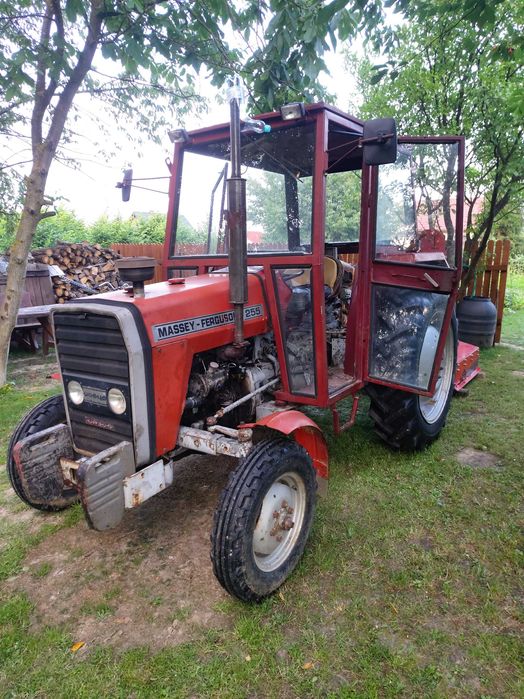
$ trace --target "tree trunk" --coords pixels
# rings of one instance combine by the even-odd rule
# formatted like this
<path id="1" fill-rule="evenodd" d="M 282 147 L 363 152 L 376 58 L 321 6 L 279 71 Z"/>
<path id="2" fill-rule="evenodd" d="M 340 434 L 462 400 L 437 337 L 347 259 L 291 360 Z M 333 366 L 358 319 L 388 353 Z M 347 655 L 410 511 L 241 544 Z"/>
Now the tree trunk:
<path id="1" fill-rule="evenodd" d="M 10 249 L 10 256 L 5 295 L 0 311 L 0 387 L 6 383 L 7 365 L 9 353 L 10 337 L 15 326 L 25 279 L 27 264 L 27 259 L 36 228 L 40 219 L 48 170 L 48 164 L 43 160 L 51 160 L 40 155 L 34 162 L 32 170 L 28 180 L 23 209 L 15 240 Z"/>
<path id="2" fill-rule="evenodd" d="M 42 129 L 46 112 L 50 105 L 57 86 L 55 78 L 51 76 L 46 88 L 45 81 L 47 67 L 45 61 L 48 45 L 51 20 L 54 15 L 59 32 L 63 29 L 60 5 L 47 1 L 48 14 L 45 15 L 42 26 L 39 49 L 41 54 L 37 68 L 35 99 L 31 121 L 31 137 L 33 156 L 33 163 L 31 173 L 28 179 L 23 211 L 11 251 L 4 303 L 0 309 L 0 386 L 5 385 L 11 333 L 16 323 L 25 277 L 28 256 L 37 225 L 43 216 L 41 212 L 49 168 L 55 155 L 74 98 L 90 67 L 100 39 L 103 16 L 100 10 L 104 0 L 89 0 L 90 10 L 88 22 L 88 31 L 83 48 L 78 55 L 78 61 L 69 76 L 68 80 L 51 112 L 49 129 L 46 138 L 43 138 Z"/>

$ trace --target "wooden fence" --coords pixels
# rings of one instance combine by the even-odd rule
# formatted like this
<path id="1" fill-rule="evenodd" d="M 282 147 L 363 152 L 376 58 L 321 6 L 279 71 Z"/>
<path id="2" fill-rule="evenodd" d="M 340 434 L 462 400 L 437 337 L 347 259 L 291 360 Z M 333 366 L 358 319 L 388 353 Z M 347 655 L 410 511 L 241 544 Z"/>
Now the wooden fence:
<path id="1" fill-rule="evenodd" d="M 494 342 L 500 342 L 504 305 L 504 301 L 510 250 L 510 240 L 498 240 L 496 241 L 489 241 L 486 249 L 478 264 L 476 274 L 467 287 L 467 294 L 490 297 L 497 308 L 497 327 Z M 112 244 L 111 249 L 126 257 L 139 256 L 153 257 L 161 262 L 163 253 L 163 244 Z M 162 268 L 160 264 L 156 267 L 154 279 L 149 283 L 162 281 Z M 341 258 L 353 264 L 358 264 L 358 255 L 341 255 Z M 475 253 L 476 247 L 472 248 L 471 254 Z"/>
<path id="2" fill-rule="evenodd" d="M 494 341 L 496 343 L 500 342 L 504 307 L 504 303 L 511 242 L 506 240 L 489 241 L 485 251 L 477 266 L 477 271 L 467 287 L 466 294 L 486 297 L 490 298 L 497 308 L 497 326 Z M 470 252 L 472 256 L 477 248 L 475 244 Z"/>

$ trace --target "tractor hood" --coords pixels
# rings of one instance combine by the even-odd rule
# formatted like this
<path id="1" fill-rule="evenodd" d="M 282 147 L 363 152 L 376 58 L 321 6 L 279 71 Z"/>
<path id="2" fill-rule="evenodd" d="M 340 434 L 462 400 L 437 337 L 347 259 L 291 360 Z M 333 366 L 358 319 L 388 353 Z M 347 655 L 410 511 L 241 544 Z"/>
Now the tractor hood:
<path id="1" fill-rule="evenodd" d="M 194 352 L 232 342 L 234 325 L 233 308 L 229 301 L 229 275 L 225 273 L 213 273 L 205 275 L 193 276 L 147 285 L 145 297 L 134 297 L 124 290 L 102 294 L 86 299 L 79 299 L 74 305 L 89 304 L 119 305 L 132 306 L 139 311 L 152 347 L 161 346 L 180 340 L 194 341 L 198 348 L 194 348 Z M 265 300 L 263 276 L 258 272 L 248 273 L 248 301 L 244 310 L 246 338 L 266 331 L 269 327 L 267 304 Z"/>

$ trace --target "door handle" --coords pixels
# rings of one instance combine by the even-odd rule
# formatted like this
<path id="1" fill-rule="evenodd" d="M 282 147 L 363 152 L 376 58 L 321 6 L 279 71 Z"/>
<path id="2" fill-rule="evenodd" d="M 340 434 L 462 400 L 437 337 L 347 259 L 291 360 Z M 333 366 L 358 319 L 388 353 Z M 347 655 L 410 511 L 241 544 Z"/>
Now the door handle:
<path id="1" fill-rule="evenodd" d="M 394 273 L 394 272 L 390 274 L 393 277 L 398 277 L 412 279 L 420 280 L 420 275 L 401 273 Z M 426 272 L 425 272 L 423 276 L 434 288 L 439 289 L 441 285 L 437 281 Z"/>
<path id="2" fill-rule="evenodd" d="M 429 283 L 433 285 L 433 287 L 438 289 L 440 285 L 439 284 L 436 280 L 431 277 L 426 271 L 423 276 Z"/>

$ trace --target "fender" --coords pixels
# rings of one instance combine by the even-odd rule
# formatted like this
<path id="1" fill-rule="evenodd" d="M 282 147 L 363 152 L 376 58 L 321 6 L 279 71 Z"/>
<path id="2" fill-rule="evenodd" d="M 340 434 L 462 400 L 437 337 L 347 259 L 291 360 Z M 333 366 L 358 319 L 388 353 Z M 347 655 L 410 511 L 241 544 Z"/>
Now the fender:
<path id="1" fill-rule="evenodd" d="M 315 422 L 298 410 L 288 410 L 273 413 L 262 418 L 255 423 L 244 427 L 263 428 L 274 430 L 291 437 L 305 449 L 311 457 L 317 476 L 319 493 L 324 494 L 327 488 L 328 470 L 328 448 L 322 432 Z"/>

